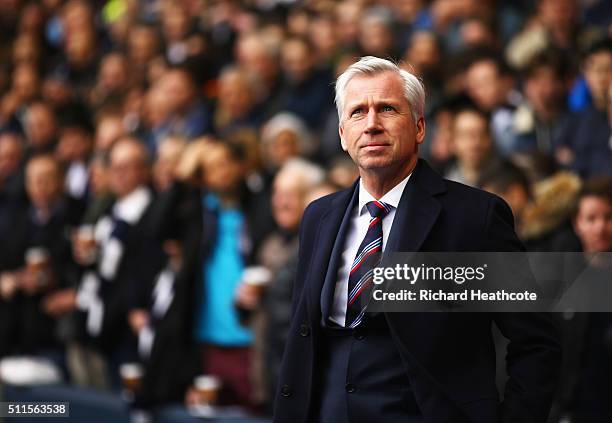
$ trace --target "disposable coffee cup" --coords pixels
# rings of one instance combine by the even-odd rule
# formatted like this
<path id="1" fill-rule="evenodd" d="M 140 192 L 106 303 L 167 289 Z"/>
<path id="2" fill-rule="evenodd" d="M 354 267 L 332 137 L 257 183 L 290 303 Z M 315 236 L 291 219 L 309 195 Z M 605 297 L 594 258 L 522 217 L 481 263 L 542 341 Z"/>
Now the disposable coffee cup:
<path id="1" fill-rule="evenodd" d="M 143 374 L 143 370 L 142 366 L 138 363 L 125 363 L 120 366 L 119 371 L 123 387 L 126 393 L 132 394 L 138 390 L 140 386 Z"/>
<path id="2" fill-rule="evenodd" d="M 83 252 L 83 260 L 88 263 L 92 263 L 95 261 L 97 252 L 97 246 L 95 236 L 95 229 L 94 225 L 86 224 L 79 227 L 76 234 L 77 238 L 80 248 Z"/>
<path id="3" fill-rule="evenodd" d="M 39 286 L 44 287 L 48 285 L 49 281 L 49 277 L 47 270 L 49 266 L 50 256 L 48 250 L 43 247 L 33 247 L 26 250 L 25 257 L 25 263 L 27 271 L 28 272 L 36 277 L 37 282 Z"/>
<path id="4" fill-rule="evenodd" d="M 213 375 L 202 375 L 195 378 L 194 382 L 194 386 L 198 394 L 200 402 L 204 405 L 215 405 L 218 401 L 219 394 L 221 386 L 221 382 L 219 378 Z"/>
<path id="5" fill-rule="evenodd" d="M 48 264 L 49 260 L 49 254 L 46 248 L 42 247 L 34 247 L 26 250 L 25 257 L 25 262 L 28 270 L 35 271 L 42 271 L 44 267 Z"/>
<path id="6" fill-rule="evenodd" d="M 270 270 L 263 266 L 252 266 L 254 267 L 249 267 L 244 270 L 242 279 L 246 285 L 250 287 L 255 290 L 259 297 L 265 288 L 270 282 L 272 278 L 272 274 Z"/>

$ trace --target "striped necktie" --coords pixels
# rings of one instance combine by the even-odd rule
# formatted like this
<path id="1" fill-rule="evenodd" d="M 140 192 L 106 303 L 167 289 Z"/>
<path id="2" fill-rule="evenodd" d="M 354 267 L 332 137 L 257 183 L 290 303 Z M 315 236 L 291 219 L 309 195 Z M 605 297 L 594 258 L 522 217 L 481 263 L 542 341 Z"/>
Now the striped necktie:
<path id="1" fill-rule="evenodd" d="M 371 216 L 367 232 L 362 242 L 359 247 L 349 274 L 348 289 L 349 294 L 347 300 L 345 327 L 355 328 L 360 324 L 363 318 L 368 300 L 367 295 L 363 295 L 372 281 L 374 268 L 379 264 L 382 256 L 383 235 L 382 226 L 382 221 L 385 215 L 390 211 L 392 206 L 379 201 L 372 201 L 365 204 Z"/>

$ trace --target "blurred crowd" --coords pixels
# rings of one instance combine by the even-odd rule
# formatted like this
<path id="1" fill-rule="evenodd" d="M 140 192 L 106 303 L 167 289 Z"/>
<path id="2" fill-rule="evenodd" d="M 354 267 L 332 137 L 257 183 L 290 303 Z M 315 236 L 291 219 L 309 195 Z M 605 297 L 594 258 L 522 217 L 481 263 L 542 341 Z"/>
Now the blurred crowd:
<path id="1" fill-rule="evenodd" d="M 352 185 L 359 174 L 340 146 L 333 83 L 337 75 L 360 56 L 370 55 L 397 60 L 426 83 L 426 110 L 427 138 L 420 152 L 444 177 L 494 192 L 504 198 L 514 211 L 517 231 L 530 251 L 612 252 L 612 7 L 605 0 L 88 0 L 0 0 L 0 356 L 35 355 L 53 361 L 72 385 L 117 390 L 121 363 L 141 362 L 145 375 L 134 400 L 143 407 L 175 401 L 192 403 L 198 400 L 192 384 L 195 374 L 213 374 L 222 380 L 221 404 L 238 404 L 254 412 L 269 413 L 285 339 L 289 334 L 292 283 L 297 259 L 299 220 L 308 203 L 321 196 Z M 571 334 L 568 343 L 584 346 L 572 352 L 551 422 L 569 414 L 599 422 L 611 415 L 612 359 L 609 316 L 579 320 L 570 315 L 560 318 Z"/>

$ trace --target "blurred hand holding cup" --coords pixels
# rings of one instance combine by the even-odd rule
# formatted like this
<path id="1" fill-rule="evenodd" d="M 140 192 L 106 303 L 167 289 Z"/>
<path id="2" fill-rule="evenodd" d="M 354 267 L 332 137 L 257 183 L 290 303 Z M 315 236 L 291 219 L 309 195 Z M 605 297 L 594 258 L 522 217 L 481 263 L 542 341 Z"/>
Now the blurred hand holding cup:
<path id="1" fill-rule="evenodd" d="M 212 406 L 218 403 L 220 388 L 221 390 L 221 383 L 220 379 L 216 376 L 212 375 L 200 375 L 195 378 L 194 382 L 194 386 L 198 396 L 199 402 L 202 405 Z"/>
<path id="2" fill-rule="evenodd" d="M 73 245 L 75 258 L 81 265 L 89 265 L 95 263 L 97 256 L 97 245 L 95 237 L 95 229 L 93 225 L 81 225 L 76 232 Z"/>
<path id="3" fill-rule="evenodd" d="M 133 400 L 135 394 L 141 386 L 141 382 L 144 371 L 142 365 L 138 363 L 125 363 L 120 366 L 119 371 L 121 379 L 123 390 L 123 394 L 125 399 L 129 401 Z"/>
<path id="4" fill-rule="evenodd" d="M 48 287 L 50 280 L 50 256 L 48 250 L 43 247 L 33 247 L 26 250 L 24 259 L 25 263 L 25 267 L 20 280 L 21 287 L 26 293 L 31 294 L 37 292 L 42 288 Z"/>
<path id="5" fill-rule="evenodd" d="M 236 297 L 236 305 L 240 308 L 251 310 L 255 308 L 259 302 L 265 289 L 271 281 L 272 277 L 271 271 L 265 267 L 261 266 L 253 266 L 245 269 L 242 278 Z"/>

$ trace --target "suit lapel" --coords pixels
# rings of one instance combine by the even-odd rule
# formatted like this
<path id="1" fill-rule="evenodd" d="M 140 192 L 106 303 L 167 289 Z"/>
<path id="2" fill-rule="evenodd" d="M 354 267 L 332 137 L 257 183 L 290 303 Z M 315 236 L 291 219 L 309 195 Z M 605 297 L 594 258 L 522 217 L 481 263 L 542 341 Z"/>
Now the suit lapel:
<path id="1" fill-rule="evenodd" d="M 346 236 L 351 224 L 352 212 L 358 203 L 358 196 L 359 189 L 355 186 L 349 205 L 342 207 L 342 204 L 337 204 L 336 207 L 345 211 L 338 231 L 338 235 L 335 240 L 329 264 L 324 281 L 321 299 L 321 304 L 322 316 L 324 319 L 329 316 L 337 280 L 339 267 L 341 264 L 341 257 L 344 250 Z"/>
<path id="2" fill-rule="evenodd" d="M 445 191 L 446 189 L 443 179 L 428 166 L 423 160 L 419 160 L 411 178 L 405 188 L 398 206 L 384 254 L 383 260 L 388 260 L 391 253 L 396 252 L 414 252 L 419 251 L 437 219 L 441 210 L 441 205 L 434 195 Z"/>
<path id="3" fill-rule="evenodd" d="M 314 247 L 316 251 L 311 264 L 311 269 L 307 283 L 309 289 L 308 302 L 308 309 L 310 313 L 310 319 L 313 323 L 319 319 L 324 309 L 323 316 L 327 316 L 333 295 L 339 263 L 347 231 L 350 225 L 350 218 L 352 209 L 358 196 L 357 182 L 352 189 L 348 189 L 342 192 L 330 203 L 329 210 L 322 218 L 319 227 Z"/>

